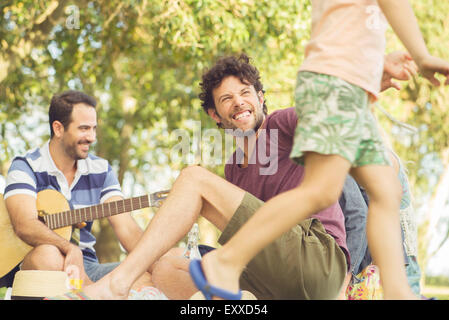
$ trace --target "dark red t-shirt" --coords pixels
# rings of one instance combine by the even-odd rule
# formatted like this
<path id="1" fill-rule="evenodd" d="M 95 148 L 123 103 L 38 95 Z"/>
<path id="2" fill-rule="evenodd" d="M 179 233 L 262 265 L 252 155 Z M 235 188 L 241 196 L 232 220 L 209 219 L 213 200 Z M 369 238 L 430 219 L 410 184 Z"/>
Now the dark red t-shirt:
<path id="1" fill-rule="evenodd" d="M 249 164 L 245 169 L 239 166 L 242 162 L 243 152 L 237 149 L 229 160 L 225 167 L 225 175 L 227 180 L 236 185 L 260 199 L 266 201 L 280 193 L 287 191 L 296 187 L 300 184 L 303 178 L 304 171 L 304 167 L 293 162 L 289 156 L 292 148 L 295 130 L 297 122 L 297 116 L 294 108 L 289 108 L 276 111 L 267 116 L 263 126 L 254 150 L 249 160 Z M 335 204 L 328 208 L 313 215 L 314 217 L 319 219 L 328 233 L 333 236 L 337 243 L 343 250 L 349 263 L 349 255 L 346 243 L 346 235 L 344 223 L 344 216 L 337 201 Z M 265 146 L 265 151 L 262 147 Z"/>

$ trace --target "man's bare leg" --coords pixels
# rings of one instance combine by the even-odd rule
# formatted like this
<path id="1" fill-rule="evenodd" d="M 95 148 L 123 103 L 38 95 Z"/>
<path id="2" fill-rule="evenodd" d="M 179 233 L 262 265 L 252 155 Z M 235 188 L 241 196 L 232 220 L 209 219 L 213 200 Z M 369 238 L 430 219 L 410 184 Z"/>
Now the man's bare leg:
<path id="1" fill-rule="evenodd" d="M 131 289 L 138 290 L 144 287 L 150 287 L 155 286 L 153 280 L 152 275 L 148 272 L 144 272 L 133 284 L 131 288 Z"/>
<path id="2" fill-rule="evenodd" d="M 169 299 L 180 300 L 184 300 L 189 299 L 192 295 L 198 291 L 191 278 L 189 272 L 189 266 L 190 260 L 182 256 L 183 248 L 176 248 L 172 250 L 180 249 L 178 255 L 165 256 L 160 259 L 154 264 L 154 268 L 152 274 L 154 285 L 164 293 Z"/>
<path id="3" fill-rule="evenodd" d="M 32 249 L 25 257 L 22 264 L 21 269 L 26 270 L 39 270 L 60 271 L 64 271 L 64 263 L 65 257 L 56 246 L 50 245 L 41 245 Z"/>
<path id="4" fill-rule="evenodd" d="M 64 271 L 65 257 L 57 247 L 52 245 L 47 244 L 43 244 L 36 247 L 31 250 L 24 258 L 23 262 L 21 266 L 21 270 L 36 270 L 59 271 Z M 83 281 L 84 285 L 89 285 L 93 283 L 84 271 L 79 275 Z"/>
<path id="5" fill-rule="evenodd" d="M 223 230 L 240 204 L 245 194 L 243 190 L 201 167 L 197 166 L 192 166 L 183 170 L 173 185 L 169 195 L 148 226 L 138 244 L 122 263 L 110 273 L 94 284 L 85 288 L 86 295 L 94 299 L 126 299 L 133 283 L 155 262 L 185 236 L 199 216 L 202 215 L 219 229 Z"/>
<path id="6" fill-rule="evenodd" d="M 174 267 L 178 265 L 168 265 L 168 261 L 170 261 L 174 258 L 182 258 L 184 250 L 184 248 L 177 247 L 172 249 L 165 254 L 135 281 L 130 289 L 139 290 L 145 287 L 155 287 L 159 289 L 170 299 L 183 299 L 181 298 L 171 298 L 166 292 L 167 288 L 169 292 L 175 292 L 175 296 L 181 287 L 182 289 L 184 281 L 190 281 L 190 277 L 188 271 L 188 259 L 184 258 L 187 264 L 187 267 L 184 268 L 186 275 L 177 279 L 181 282 L 175 286 L 166 286 L 165 283 L 169 284 L 175 282 L 173 279 L 173 275 L 174 271 L 179 271 L 175 273 L 177 275 L 180 271 Z M 159 279 L 160 280 L 156 283 L 155 279 Z M 173 291 L 169 291 L 171 287 Z M 161 284 L 161 277 L 163 281 Z"/>

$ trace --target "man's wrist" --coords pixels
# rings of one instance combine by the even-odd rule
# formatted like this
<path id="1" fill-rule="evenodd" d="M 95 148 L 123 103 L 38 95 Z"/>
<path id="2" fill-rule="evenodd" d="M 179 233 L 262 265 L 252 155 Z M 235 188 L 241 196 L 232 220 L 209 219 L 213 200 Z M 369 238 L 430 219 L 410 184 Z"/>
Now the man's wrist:
<path id="1" fill-rule="evenodd" d="M 68 241 L 66 241 L 59 246 L 59 250 L 65 255 L 66 255 L 72 250 L 76 249 L 80 250 L 79 247 Z"/>

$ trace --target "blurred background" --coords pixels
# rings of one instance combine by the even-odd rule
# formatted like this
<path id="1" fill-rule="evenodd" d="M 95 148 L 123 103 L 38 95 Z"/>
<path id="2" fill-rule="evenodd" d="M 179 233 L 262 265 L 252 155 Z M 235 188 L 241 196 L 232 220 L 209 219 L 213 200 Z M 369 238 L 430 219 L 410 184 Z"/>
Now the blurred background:
<path id="1" fill-rule="evenodd" d="M 221 56 L 246 52 L 260 71 L 269 111 L 293 106 L 293 87 L 309 35 L 310 2 L 295 0 L 206 0 L 50 1 L 36 0 L 14 1 L 3 0 L 0 4 L 0 194 L 4 188 L 4 179 L 12 159 L 31 148 L 40 146 L 49 138 L 48 107 L 52 95 L 70 89 L 83 91 L 98 98 L 98 139 L 91 152 L 110 161 L 120 181 L 126 198 L 169 188 L 183 167 L 188 164 L 180 158 L 172 157 L 170 152 L 179 141 L 174 131 L 183 128 L 191 137 L 190 164 L 199 162 L 222 177 L 225 158 L 215 164 L 197 153 L 207 141 L 196 139 L 195 131 L 216 127 L 214 122 L 203 112 L 198 97 L 201 73 Z M 394 117 L 415 127 L 416 131 L 404 130 L 376 109 L 379 121 L 389 136 L 394 148 L 407 166 L 419 227 L 419 260 L 423 273 L 424 294 L 449 298 L 449 212 L 448 204 L 449 192 L 449 87 L 432 88 L 426 80 L 416 78 L 402 84 L 402 91 L 390 89 L 382 94 L 379 104 Z M 449 1 L 429 0 L 411 0 L 424 37 L 432 54 L 449 60 Z M 101 262 L 118 261 L 125 256 L 106 220 L 95 221 L 94 229 L 97 239 L 96 249 Z M 201 242 L 215 247 L 219 231 L 205 220 L 199 219 Z M 142 228 L 146 227 L 156 210 L 146 209 L 132 213 Z M 404 49 L 389 28 L 387 52 Z"/>

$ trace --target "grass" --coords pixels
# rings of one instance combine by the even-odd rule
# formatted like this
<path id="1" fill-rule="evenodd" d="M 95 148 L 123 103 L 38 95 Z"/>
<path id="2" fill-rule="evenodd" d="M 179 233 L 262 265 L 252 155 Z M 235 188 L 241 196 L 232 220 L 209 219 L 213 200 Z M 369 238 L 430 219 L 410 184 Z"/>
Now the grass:
<path id="1" fill-rule="evenodd" d="M 3 300 L 6 293 L 7 288 L 5 287 L 1 287 L 0 290 L 0 300 Z"/>
<path id="2" fill-rule="evenodd" d="M 422 294 L 427 297 L 434 297 L 438 299 L 439 300 L 449 300 L 449 287 L 441 286 L 436 286 L 426 285 L 422 290 Z M 0 300 L 3 300 L 6 293 L 7 288 L 6 287 L 2 287 L 1 289 L 0 287 Z"/>
<path id="3" fill-rule="evenodd" d="M 449 300 L 449 287 L 447 286 L 438 286 L 426 285 L 422 290 L 422 294 L 427 297 L 434 297 L 438 299 L 439 300 Z"/>

